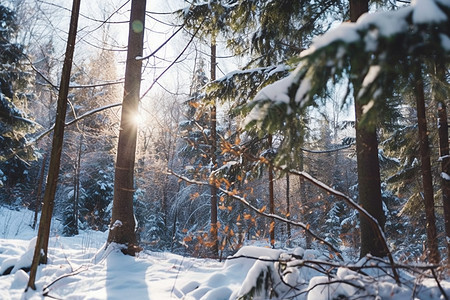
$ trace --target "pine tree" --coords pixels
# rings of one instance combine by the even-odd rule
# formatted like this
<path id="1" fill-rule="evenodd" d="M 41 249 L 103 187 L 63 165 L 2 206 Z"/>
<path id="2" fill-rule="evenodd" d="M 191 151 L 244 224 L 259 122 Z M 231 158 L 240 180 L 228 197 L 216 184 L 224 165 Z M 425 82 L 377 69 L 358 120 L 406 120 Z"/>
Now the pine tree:
<path id="1" fill-rule="evenodd" d="M 435 77 L 433 87 L 433 99 L 437 102 L 439 149 L 439 159 L 441 162 L 441 186 L 442 200 L 444 215 L 444 225 L 446 238 L 445 240 L 447 248 L 447 264 L 450 265 L 450 175 L 450 160 L 449 137 L 448 111 L 445 99 L 449 99 L 450 87 L 447 80 L 448 76 L 445 66 L 445 60 L 439 55 L 435 63 L 434 73 Z"/>
<path id="2" fill-rule="evenodd" d="M 27 115 L 21 106 L 28 101 L 27 96 L 24 92 L 27 84 L 28 77 L 22 65 L 24 57 L 24 49 L 22 45 L 15 43 L 15 39 L 18 33 L 18 23 L 15 12 L 0 3 L 0 16 L 2 16 L 2 22 L 0 22 L 0 170 L 3 174 L 0 180 L 0 188 L 4 185 L 12 187 L 17 183 L 23 181 L 24 173 L 28 168 L 27 161 L 35 160 L 33 147 L 24 147 L 27 143 L 27 135 L 33 131 L 33 122 L 29 120 Z M 8 198 L 8 193 L 3 192 L 2 195 Z M 5 200 L 0 197 L 0 201 Z"/>
<path id="3" fill-rule="evenodd" d="M 141 250 L 137 243 L 133 205 L 134 193 L 134 169 L 136 149 L 137 131 L 137 125 L 135 121 L 135 117 L 138 113 L 138 107 L 140 96 L 141 73 L 142 61 L 137 58 L 142 56 L 143 48 L 143 41 L 145 25 L 145 18 L 146 0 L 133 0 L 131 3 L 131 10 L 129 28 L 128 48 L 125 74 L 124 95 L 122 107 L 122 113 L 115 171 L 113 208 L 108 239 L 108 244 L 115 243 L 125 246 L 122 253 L 133 256 Z"/>
<path id="4" fill-rule="evenodd" d="M 434 205 L 433 181 L 432 176 L 429 144 L 426 115 L 425 100 L 424 83 L 422 77 L 422 71 L 419 67 L 415 72 L 413 77 L 414 95 L 415 93 L 417 111 L 418 125 L 419 144 L 422 179 L 423 199 L 425 210 L 427 237 L 427 245 L 428 255 L 430 263 L 437 264 L 440 262 L 440 256 L 438 248 L 437 233 L 435 212 Z"/>
<path id="5" fill-rule="evenodd" d="M 261 91 L 254 101 L 250 114 L 255 116 L 251 121 L 253 126 L 261 126 L 271 132 L 284 126 L 284 122 L 280 122 L 278 127 L 266 126 L 275 120 L 285 120 L 291 118 L 292 112 L 309 105 L 314 105 L 315 99 L 326 96 L 328 82 L 338 82 L 344 77 L 364 79 L 355 89 L 355 101 L 359 101 L 362 112 L 358 125 L 366 130 L 375 127 L 390 113 L 391 103 L 396 98 L 395 91 L 396 84 L 407 82 L 418 59 L 424 59 L 428 56 L 432 57 L 438 53 L 443 53 L 448 58 L 448 50 L 445 40 L 440 37 L 449 34 L 449 29 L 446 22 L 449 18 L 450 10 L 448 5 L 436 0 L 435 4 L 440 14 L 438 19 L 427 19 L 421 18 L 419 6 L 414 6 L 410 9 L 404 8 L 401 13 L 393 12 L 385 12 L 376 14 L 372 17 L 367 17 L 355 24 L 345 24 L 338 30 L 342 30 L 338 36 L 333 32 L 324 35 L 314 43 L 312 48 L 303 53 L 297 68 L 288 78 L 277 82 Z M 394 32 L 387 31 L 384 23 L 395 18 L 399 25 Z M 387 249 L 378 248 L 380 254 L 386 253 Z M 272 110 L 278 112 L 277 118 L 271 115 Z M 279 103 L 284 97 L 288 97 L 283 105 Z M 374 30 L 378 30 L 377 36 L 371 36 Z M 413 86 L 409 85 L 411 91 Z"/>
<path id="6" fill-rule="evenodd" d="M 377 220 L 381 228 L 384 229 L 385 217 L 382 207 L 380 169 L 378 158 L 378 154 L 377 127 L 373 125 L 367 126 L 362 126 L 361 121 L 363 117 L 363 108 L 367 103 L 362 102 L 358 95 L 363 87 L 362 78 L 351 78 L 352 82 L 354 96 L 356 123 L 355 127 L 356 131 L 356 148 L 358 171 L 358 186 L 359 202 L 362 207 Z M 369 253 L 380 258 L 386 256 L 386 250 L 380 240 L 372 226 L 365 216 L 360 216 L 360 225 L 361 247 L 360 254 L 362 258 Z M 350 18 L 351 22 L 356 22 L 359 17 L 364 13 L 368 12 L 368 0 L 350 0 Z M 359 73 L 364 70 L 364 65 L 360 63 L 352 65 L 352 72 Z"/>

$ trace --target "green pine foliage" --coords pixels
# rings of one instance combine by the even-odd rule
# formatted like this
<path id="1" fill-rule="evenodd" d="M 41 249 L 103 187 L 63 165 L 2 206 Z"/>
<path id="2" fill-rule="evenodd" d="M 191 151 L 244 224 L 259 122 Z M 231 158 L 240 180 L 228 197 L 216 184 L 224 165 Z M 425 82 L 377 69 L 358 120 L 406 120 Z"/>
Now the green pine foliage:
<path id="1" fill-rule="evenodd" d="M 278 0 L 274 1 L 250 0 L 236 0 L 222 1 L 216 0 L 214 1 L 193 1 L 190 7 L 183 9 L 179 13 L 189 28 L 195 28 L 202 26 L 202 34 L 216 36 L 220 33 L 227 38 L 227 47 L 239 55 L 247 55 L 251 53 L 253 57 L 248 66 L 265 66 L 278 64 L 297 54 L 310 44 L 312 36 L 325 32 L 331 24 L 330 19 L 345 20 L 347 13 L 346 2 L 339 0 L 331 0 L 309 1 L 305 0 L 297 1 Z"/>
<path id="2" fill-rule="evenodd" d="M 311 48 L 302 54 L 297 68 L 288 78 L 278 82 L 261 92 L 248 106 L 253 117 L 247 122 L 247 128 L 259 127 L 273 133 L 277 130 L 285 128 L 285 123 L 277 122 L 277 119 L 289 120 L 297 117 L 296 111 L 300 116 L 306 106 L 316 105 L 319 100 L 326 99 L 329 84 L 335 84 L 342 83 L 345 78 L 364 78 L 360 86 L 349 86 L 348 91 L 355 89 L 358 97 L 356 101 L 366 108 L 360 126 L 374 127 L 385 122 L 387 114 L 391 120 L 396 113 L 392 110 L 398 103 L 397 87 L 408 83 L 413 70 L 421 60 L 438 55 L 443 56 L 450 51 L 441 40 L 449 36 L 448 22 L 427 24 L 413 23 L 413 9 L 405 8 L 396 12 L 384 12 L 377 15 L 382 17 L 383 21 L 395 19 L 395 30 L 388 30 L 386 26 L 376 18 L 367 17 L 357 24 L 344 24 L 338 30 L 323 36 L 314 43 Z M 443 14 L 448 17 L 450 8 L 436 1 Z M 271 96 L 269 89 L 278 89 L 278 93 L 275 97 Z M 349 101 L 352 93 L 348 92 L 343 99 Z M 278 101 L 282 94 L 286 100 L 282 102 Z M 289 142 L 286 147 L 293 147 Z M 277 110 L 277 114 L 272 113 Z"/>
<path id="3" fill-rule="evenodd" d="M 111 205 L 113 198 L 113 168 L 112 163 L 107 169 L 98 171 L 97 173 L 91 174 L 82 181 L 84 187 L 83 191 L 83 195 L 80 207 L 80 217 L 87 227 L 94 230 L 104 231 L 107 230 L 111 215 L 109 207 Z"/>
<path id="4" fill-rule="evenodd" d="M 0 169 L 4 173 L 3 180 L 0 180 L 0 186 L 4 185 L 11 187 L 18 183 L 25 181 L 27 177 L 28 162 L 35 159 L 35 154 L 32 147 L 24 147 L 27 143 L 27 135 L 33 130 L 34 122 L 28 119 L 26 113 L 22 108 L 32 96 L 25 93 L 27 84 L 28 75 L 24 70 L 22 63 L 24 56 L 24 50 L 23 46 L 15 42 L 18 31 L 18 23 L 14 11 L 5 6 L 0 4 L 0 114 Z M 7 197 L 6 193 L 0 193 Z"/>

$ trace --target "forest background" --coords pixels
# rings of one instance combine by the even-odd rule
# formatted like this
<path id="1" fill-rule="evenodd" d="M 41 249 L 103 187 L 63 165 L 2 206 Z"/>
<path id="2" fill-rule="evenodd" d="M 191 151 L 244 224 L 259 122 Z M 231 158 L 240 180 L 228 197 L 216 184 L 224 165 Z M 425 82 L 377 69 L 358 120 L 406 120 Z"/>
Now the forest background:
<path id="1" fill-rule="evenodd" d="M 259 1 L 247 1 L 234 24 L 227 24 L 233 1 L 200 3 L 189 7 L 185 1 L 147 3 L 140 113 L 135 116 L 139 127 L 136 157 L 134 202 L 138 241 L 142 247 L 195 256 L 227 256 L 245 244 L 258 243 L 274 247 L 313 247 L 315 243 L 331 245 L 352 257 L 359 257 L 361 248 L 359 212 L 333 192 L 341 192 L 357 203 L 361 190 L 358 174 L 354 109 L 352 99 L 355 83 L 344 75 L 334 81 L 325 81 L 326 91 L 307 105 L 301 105 L 294 115 L 276 109 L 266 116 L 255 108 L 264 107 L 267 99 L 259 97 L 250 105 L 260 88 L 287 76 L 298 64 L 298 55 L 310 46 L 313 38 L 350 19 L 349 4 L 329 0 L 325 10 L 322 5 L 290 6 L 282 1 L 268 1 L 274 6 L 258 6 Z M 377 218 L 385 231 L 388 244 L 397 259 L 404 261 L 430 261 L 436 263 L 448 257 L 449 242 L 445 219 L 448 154 L 442 155 L 439 112 L 448 105 L 448 50 L 441 60 L 421 60 L 420 76 L 411 78 L 407 74 L 417 75 L 412 68 L 399 71 L 399 77 L 382 83 L 391 85 L 384 105 L 376 106 L 377 115 L 366 119 L 378 136 L 377 164 L 380 168 L 379 187 L 383 216 Z M 111 220 L 116 150 L 118 141 L 129 2 L 87 2 L 81 11 L 69 97 L 68 122 L 89 114 L 66 128 L 54 215 L 64 222 L 64 235 L 75 235 L 81 229 L 107 230 Z M 2 205 L 27 208 L 39 212 L 46 177 L 51 145 L 48 133 L 54 122 L 57 94 L 70 11 L 65 2 L 18 0 L 1 3 L 2 14 L 1 127 L 0 201 Z M 420 150 L 419 121 L 416 99 L 421 90 L 425 101 L 433 204 L 426 210 L 423 155 Z M 401 1 L 371 3 L 370 10 L 394 11 L 409 4 Z M 328 190 L 317 189 L 318 182 L 326 183 Z M 211 218 L 213 206 L 217 207 L 215 223 Z M 304 234 L 311 229 L 320 239 Z M 366 69 L 359 79 L 363 81 L 369 73 Z M 312 181 L 305 180 L 305 173 L 315 177 Z M 435 233 L 427 231 L 434 221 Z M 287 22 L 281 29 L 276 20 Z M 311 18 L 295 19 L 301 14 Z M 355 51 L 354 59 L 362 59 Z"/>

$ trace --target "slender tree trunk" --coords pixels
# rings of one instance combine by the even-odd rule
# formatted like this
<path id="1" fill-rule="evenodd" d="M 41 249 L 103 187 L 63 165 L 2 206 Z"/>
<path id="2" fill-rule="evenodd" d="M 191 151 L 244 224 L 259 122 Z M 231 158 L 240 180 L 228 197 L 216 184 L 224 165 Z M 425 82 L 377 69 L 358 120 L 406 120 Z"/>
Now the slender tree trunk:
<path id="1" fill-rule="evenodd" d="M 300 191 L 299 200 L 300 204 L 302 207 L 301 212 L 303 216 L 304 221 L 308 224 L 307 215 L 308 204 L 306 195 L 308 193 L 305 179 L 301 176 L 299 179 L 299 193 Z M 305 171 L 305 156 L 303 152 L 301 152 L 300 155 L 299 160 L 299 164 L 298 168 L 301 172 Z M 312 239 L 310 235 L 305 233 L 305 246 L 308 250 L 310 248 L 312 243 Z"/>
<path id="2" fill-rule="evenodd" d="M 441 172 L 441 180 L 442 198 L 444 210 L 444 216 L 445 228 L 447 251 L 447 263 L 450 264 L 450 159 L 449 146 L 448 123 L 447 119 L 448 117 L 445 102 L 438 102 L 438 113 L 439 121 L 438 125 L 440 148 Z"/>
<path id="3" fill-rule="evenodd" d="M 269 188 L 269 208 L 270 214 L 274 214 L 275 213 L 274 196 L 274 169 L 272 163 L 272 161 L 270 161 L 268 170 Z M 269 230 L 270 236 L 270 243 L 273 248 L 274 248 L 275 244 L 275 221 L 272 217 L 270 220 L 270 226 Z M 270 150 L 273 146 L 272 135 L 269 135 L 268 138 L 268 146 Z"/>
<path id="4" fill-rule="evenodd" d="M 287 219 L 290 219 L 290 177 L 288 172 L 286 175 L 286 209 Z M 289 223 L 287 225 L 286 223 L 287 237 L 287 242 L 286 244 L 289 248 L 291 241 L 291 227 Z"/>
<path id="5" fill-rule="evenodd" d="M 27 287 L 36 290 L 35 282 L 38 265 L 41 263 L 47 263 L 48 247 L 48 242 L 50 233 L 51 221 L 54 205 L 54 201 L 57 185 L 60 166 L 60 161 L 63 144 L 65 120 L 67 107 L 67 100 L 73 56 L 75 46 L 77 29 L 80 6 L 80 0 L 74 0 L 73 2 L 70 25 L 67 44 L 58 97 L 56 117 L 52 143 L 52 147 L 47 182 L 44 196 L 44 200 L 37 239 L 30 273 L 29 281 Z"/>
<path id="6" fill-rule="evenodd" d="M 37 191 L 35 205 L 34 219 L 33 223 L 32 228 L 35 229 L 37 224 L 38 216 L 39 209 L 41 205 L 41 198 L 42 190 L 44 182 L 45 174 L 45 167 L 47 163 L 48 156 L 47 152 L 46 152 L 43 157 L 42 163 L 39 176 Z"/>
<path id="7" fill-rule="evenodd" d="M 446 73 L 445 65 L 442 58 L 438 57 L 436 60 L 435 70 L 436 78 L 438 82 L 433 88 L 434 99 L 437 103 L 438 117 L 438 130 L 439 142 L 441 169 L 441 181 L 442 199 L 444 211 L 444 218 L 447 252 L 447 264 L 450 265 L 450 162 L 449 139 L 449 131 L 448 116 L 446 104 L 446 93 L 442 86 L 446 84 L 445 71 Z"/>
<path id="8" fill-rule="evenodd" d="M 77 153 L 77 157 L 75 173 L 74 180 L 74 186 L 75 194 L 74 192 L 73 214 L 73 234 L 78 234 L 78 216 L 79 212 L 78 211 L 80 195 L 80 184 L 81 162 L 82 150 L 83 140 L 84 135 L 81 131 L 79 145 Z"/>
<path id="9" fill-rule="evenodd" d="M 423 189 L 423 196 L 425 208 L 427 239 L 427 243 L 429 262 L 436 264 L 440 262 L 440 256 L 438 248 L 437 237 L 436 221 L 434 207 L 434 196 L 431 167 L 429 143 L 428 136 L 426 114 L 425 105 L 424 86 L 421 71 L 420 73 L 420 67 L 415 76 L 415 92 L 417 108 L 417 112 L 419 136 L 419 141 Z"/>
<path id="10" fill-rule="evenodd" d="M 211 223 L 210 234 L 211 232 L 212 253 L 213 257 L 218 257 L 218 223 L 217 225 L 218 217 L 218 212 L 217 207 L 218 203 L 217 198 L 217 188 L 214 174 L 211 177 L 210 194 L 211 192 Z M 210 144 L 211 142 L 211 163 L 212 167 L 211 171 L 214 172 L 217 166 L 217 159 L 216 155 L 217 147 L 217 135 L 216 128 L 217 124 L 216 101 L 212 105 L 210 115 L 211 137 Z M 216 44 L 214 36 L 211 43 L 211 81 L 214 81 L 216 78 Z"/>
<path id="11" fill-rule="evenodd" d="M 362 82 L 362 78 L 358 78 L 352 80 L 354 90 L 356 125 L 355 124 L 356 134 L 357 168 L 358 172 L 359 201 L 362 207 L 368 211 L 378 222 L 383 229 L 385 220 L 382 204 L 380 174 L 378 155 L 378 143 L 377 139 L 376 126 L 366 126 L 362 127 L 360 123 L 362 116 L 362 108 L 363 104 L 359 102 L 357 95 Z M 360 235 L 361 243 L 360 256 L 363 257 L 368 254 L 379 257 L 384 257 L 387 253 L 383 242 L 380 241 L 375 229 L 365 217 L 360 217 Z M 351 22 L 356 22 L 359 17 L 368 11 L 368 0 L 350 0 L 350 16 Z"/>
<path id="12" fill-rule="evenodd" d="M 143 43 L 145 24 L 145 18 L 146 0 L 132 0 L 129 28 L 128 46 L 125 75 L 124 91 L 120 129 L 115 170 L 114 193 L 112 215 L 108 239 L 108 244 L 113 243 L 124 245 L 126 248 L 122 249 L 122 253 L 133 256 L 141 250 L 137 243 L 137 239 L 135 231 L 135 223 L 133 207 L 134 190 L 134 170 L 136 150 L 137 130 L 137 124 L 134 117 L 138 114 L 138 108 L 140 97 L 141 71 L 142 61 L 136 58 L 142 57 L 143 49 Z"/>

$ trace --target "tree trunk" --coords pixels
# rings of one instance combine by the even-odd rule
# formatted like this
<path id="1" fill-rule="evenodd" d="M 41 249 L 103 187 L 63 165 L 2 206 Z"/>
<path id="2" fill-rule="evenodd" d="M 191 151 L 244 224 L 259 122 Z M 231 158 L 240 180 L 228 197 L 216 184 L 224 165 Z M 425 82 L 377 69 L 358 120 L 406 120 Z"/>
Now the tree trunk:
<path id="1" fill-rule="evenodd" d="M 442 197 L 444 212 L 445 232 L 446 236 L 447 254 L 447 263 L 450 264 L 450 161 L 449 144 L 448 125 L 447 116 L 448 118 L 445 102 L 438 102 L 438 125 L 440 148 L 440 157 L 442 174 L 441 175 L 441 181 Z"/>
<path id="2" fill-rule="evenodd" d="M 356 105 L 356 141 L 357 161 L 358 181 L 359 201 L 362 207 L 377 220 L 381 227 L 384 228 L 385 218 L 382 205 L 380 174 L 378 155 L 378 146 L 376 128 L 371 129 L 361 128 L 358 126 L 362 113 L 360 105 Z M 368 254 L 379 257 L 383 257 L 387 254 L 383 243 L 380 239 L 371 222 L 365 217 L 361 215 L 360 220 L 360 239 L 361 243 L 360 256 L 363 257 Z"/>
<path id="3" fill-rule="evenodd" d="M 80 0 L 74 0 L 73 2 L 70 25 L 67 44 L 58 97 L 56 117 L 52 143 L 52 148 L 51 152 L 49 169 L 45 192 L 44 196 L 44 200 L 37 239 L 27 288 L 36 289 L 35 282 L 38 265 L 41 263 L 47 263 L 48 247 L 48 242 L 50 233 L 51 221 L 54 205 L 54 201 L 60 167 L 60 160 L 62 151 L 64 134 L 65 121 L 67 106 L 67 97 L 69 89 L 70 77 L 74 50 L 75 46 L 77 29 L 80 6 Z"/>
<path id="4" fill-rule="evenodd" d="M 286 215 L 287 219 L 290 219 L 290 177 L 288 172 L 286 175 Z M 289 248 L 291 241 L 291 227 L 289 223 L 286 224 L 287 236 L 287 242 L 286 244 Z"/>
<path id="5" fill-rule="evenodd" d="M 142 61 L 136 57 L 142 57 L 145 22 L 145 18 L 146 0 L 132 0 L 129 29 L 128 46 L 125 75 L 124 91 L 120 129 L 115 170 L 114 193 L 112 215 L 109 233 L 107 242 L 120 244 L 127 247 L 121 250 L 125 254 L 133 256 L 142 249 L 138 248 L 135 230 L 135 223 L 133 207 L 134 189 L 134 169 L 136 149 L 137 131 L 137 124 L 134 117 L 138 114 L 138 106 L 140 98 L 141 71 Z"/>
<path id="6" fill-rule="evenodd" d="M 363 14 L 368 12 L 368 0 L 350 0 L 350 21 L 352 22 L 356 22 L 359 17 Z"/>
<path id="7" fill-rule="evenodd" d="M 308 204 L 307 196 L 305 196 L 309 193 L 307 190 L 306 182 L 304 178 L 300 176 L 299 181 L 299 201 L 302 208 L 301 211 L 302 217 L 305 223 L 309 224 L 307 216 Z M 305 171 L 305 156 L 303 152 L 301 152 L 299 158 L 299 164 L 298 168 L 301 172 Z M 307 234 L 305 230 L 305 246 L 308 250 L 311 246 L 312 242 L 312 237 L 308 234 Z"/>
<path id="8" fill-rule="evenodd" d="M 272 160 L 270 159 L 268 171 L 269 187 L 269 208 L 270 214 L 274 214 L 275 213 L 274 202 L 274 170 L 272 162 Z M 270 232 L 270 243 L 273 249 L 275 245 L 275 221 L 272 217 L 270 220 L 269 234 Z M 271 152 L 273 146 L 272 135 L 268 135 L 268 146 Z"/>
<path id="9" fill-rule="evenodd" d="M 211 205 L 211 226 L 210 230 L 211 236 L 211 241 L 212 245 L 211 249 L 213 257 L 218 257 L 218 227 L 217 220 L 218 222 L 217 197 L 217 188 L 214 175 L 211 175 L 211 183 L 210 187 L 211 199 L 210 203 Z M 210 136 L 211 150 L 211 163 L 212 167 L 211 171 L 214 172 L 217 166 L 217 159 L 216 155 L 217 147 L 217 134 L 216 130 L 217 122 L 216 104 L 215 101 L 212 104 L 210 115 L 211 137 Z M 211 81 L 214 81 L 216 78 L 216 44 L 214 36 L 211 43 Z"/>
<path id="10" fill-rule="evenodd" d="M 445 90 L 441 87 L 446 84 L 447 84 L 445 76 L 446 69 L 442 58 L 438 57 L 436 60 L 435 72 L 438 83 L 433 88 L 434 99 L 437 103 L 438 117 L 438 130 L 440 155 L 441 169 L 441 182 L 442 198 L 444 213 L 444 218 L 447 252 L 447 264 L 450 265 L 450 164 L 448 120 L 447 108 L 445 102 L 447 97 Z"/>
<path id="11" fill-rule="evenodd" d="M 77 153 L 77 159 L 75 167 L 74 186 L 74 192 L 73 213 L 73 234 L 77 235 L 78 233 L 78 219 L 79 211 L 78 211 L 80 195 L 80 183 L 81 163 L 82 149 L 84 134 L 83 136 L 83 132 L 80 132 L 80 138 L 79 145 Z"/>
<path id="12" fill-rule="evenodd" d="M 425 208 L 426 222 L 427 242 L 429 262 L 435 264 L 440 263 L 440 256 L 438 248 L 437 238 L 436 221 L 434 207 L 434 196 L 431 167 L 429 143 L 428 136 L 426 114 L 425 105 L 424 86 L 422 76 L 419 68 L 416 74 L 414 84 L 417 108 L 417 112 L 419 136 L 419 141 L 423 189 L 423 196 Z"/>
<path id="13" fill-rule="evenodd" d="M 352 82 L 354 90 L 355 108 L 356 123 L 355 127 L 356 131 L 356 141 L 357 163 L 358 176 L 359 198 L 360 205 L 365 209 L 376 219 L 382 228 L 384 228 L 385 219 L 382 204 L 380 174 L 378 155 L 378 143 L 377 139 L 376 126 L 360 126 L 360 122 L 362 115 L 362 105 L 357 97 L 359 89 L 362 83 L 359 79 L 353 79 Z M 363 257 L 369 254 L 379 257 L 384 257 L 387 253 L 383 243 L 379 238 L 375 229 L 365 217 L 360 216 L 360 235 L 361 243 L 360 256 Z M 350 0 L 350 20 L 355 23 L 360 16 L 368 11 L 368 0 Z"/>
<path id="14" fill-rule="evenodd" d="M 47 163 L 48 155 L 47 151 L 43 157 L 42 163 L 39 175 L 36 198 L 35 204 L 34 219 L 33 223 L 32 228 L 35 229 L 37 224 L 38 216 L 39 209 L 41 205 L 41 197 L 45 174 L 45 167 Z"/>

